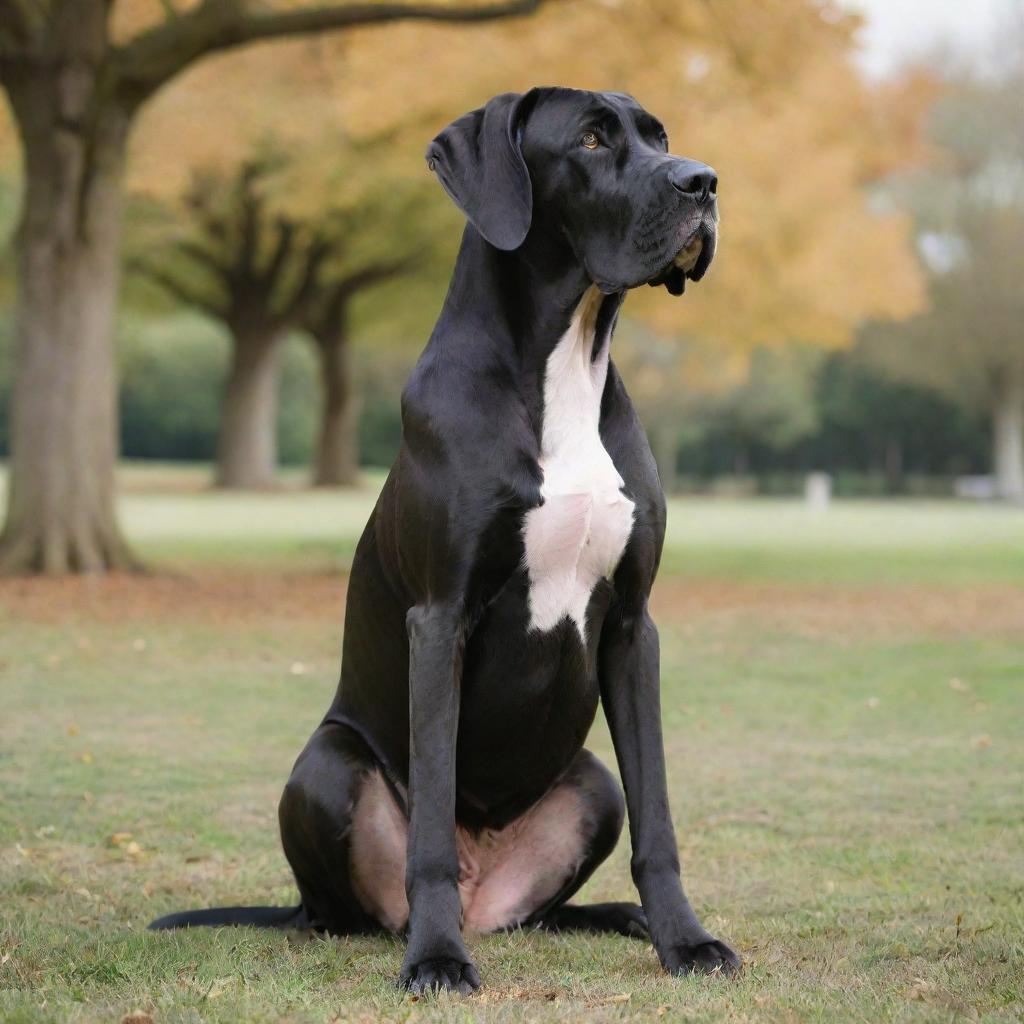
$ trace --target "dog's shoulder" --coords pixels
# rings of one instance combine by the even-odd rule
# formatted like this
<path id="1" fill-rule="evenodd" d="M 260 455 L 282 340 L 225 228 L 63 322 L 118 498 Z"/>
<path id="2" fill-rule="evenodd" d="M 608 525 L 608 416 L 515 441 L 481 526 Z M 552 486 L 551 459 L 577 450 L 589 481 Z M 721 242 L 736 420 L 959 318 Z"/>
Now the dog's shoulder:
<path id="1" fill-rule="evenodd" d="M 664 543 L 667 515 L 666 501 L 660 477 L 646 432 L 615 365 L 611 361 L 602 402 L 600 428 L 602 441 L 623 480 L 623 492 L 634 504 L 633 528 L 615 578 L 616 591 L 623 592 L 647 593 L 653 584 Z"/>
<path id="2" fill-rule="evenodd" d="M 436 355 L 428 349 L 411 374 L 402 394 L 402 435 L 403 455 L 417 463 L 428 467 L 466 500 L 476 499 L 490 506 L 498 495 L 529 508 L 540 500 L 539 442 L 520 394 L 500 365 L 481 366 L 471 361 Z"/>
<path id="3" fill-rule="evenodd" d="M 665 499 L 657 467 L 644 426 L 614 363 L 610 362 L 606 384 L 602 397 L 600 425 L 601 439 L 624 481 L 624 490 L 638 505 L 638 514 L 646 513 L 663 524 L 665 513 Z"/>

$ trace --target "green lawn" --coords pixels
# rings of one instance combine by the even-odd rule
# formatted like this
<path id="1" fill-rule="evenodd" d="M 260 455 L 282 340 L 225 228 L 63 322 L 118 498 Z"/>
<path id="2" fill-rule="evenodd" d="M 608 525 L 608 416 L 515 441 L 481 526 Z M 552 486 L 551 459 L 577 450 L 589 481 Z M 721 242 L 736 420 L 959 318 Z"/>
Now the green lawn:
<path id="1" fill-rule="evenodd" d="M 622 1021 L 1021 1021 L 1024 1009 L 1024 512 L 950 503 L 848 503 L 817 516 L 790 502 L 675 501 L 656 610 L 663 637 L 664 710 L 674 813 L 691 896 L 711 927 L 741 950 L 748 964 L 740 980 L 665 978 L 649 946 L 635 941 L 516 933 L 470 941 L 486 988 L 470 1000 L 407 997 L 392 986 L 403 952 L 397 940 L 325 939 L 237 930 L 149 935 L 147 920 L 171 909 L 228 902 L 291 902 L 295 896 L 275 833 L 275 802 L 292 761 L 325 708 L 336 680 L 346 562 L 380 479 L 353 496 L 291 492 L 237 497 L 204 492 L 195 475 L 128 471 L 122 509 L 130 535 L 154 564 L 184 571 L 137 580 L 0 582 L 0 1021 L 112 1021 L 143 1010 L 155 1021 Z M 631 898 L 625 841 L 586 889 L 592 899 Z M 610 745 L 602 725 L 590 745 L 610 762 Z"/>

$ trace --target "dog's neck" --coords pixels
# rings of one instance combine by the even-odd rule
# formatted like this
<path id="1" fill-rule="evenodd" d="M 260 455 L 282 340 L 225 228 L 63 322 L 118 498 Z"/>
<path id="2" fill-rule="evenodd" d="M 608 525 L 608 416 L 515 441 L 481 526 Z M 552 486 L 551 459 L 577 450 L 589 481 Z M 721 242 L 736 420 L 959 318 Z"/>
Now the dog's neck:
<path id="1" fill-rule="evenodd" d="M 523 245 L 513 252 L 500 251 L 485 241 L 472 225 L 467 225 L 439 324 L 450 325 L 487 309 L 489 317 L 481 344 L 493 347 L 495 355 L 508 365 L 515 364 L 525 374 L 542 374 L 548 357 L 563 336 L 583 298 L 594 285 L 569 245 L 532 230 Z M 624 296 L 623 292 L 604 296 L 598 321 L 606 330 L 611 329 Z M 434 333 L 459 336 L 459 331 Z"/>

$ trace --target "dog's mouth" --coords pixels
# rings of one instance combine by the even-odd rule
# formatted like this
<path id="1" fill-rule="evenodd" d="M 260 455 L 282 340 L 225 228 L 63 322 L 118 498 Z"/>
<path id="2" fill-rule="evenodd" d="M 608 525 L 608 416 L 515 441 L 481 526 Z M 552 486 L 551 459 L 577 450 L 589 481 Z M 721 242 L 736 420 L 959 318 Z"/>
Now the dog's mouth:
<path id="1" fill-rule="evenodd" d="M 703 219 L 689 234 L 682 245 L 669 264 L 656 276 L 648 282 L 651 286 L 664 285 L 670 294 L 678 296 L 684 293 L 686 280 L 698 281 L 703 277 L 714 258 L 717 234 L 714 226 Z"/>

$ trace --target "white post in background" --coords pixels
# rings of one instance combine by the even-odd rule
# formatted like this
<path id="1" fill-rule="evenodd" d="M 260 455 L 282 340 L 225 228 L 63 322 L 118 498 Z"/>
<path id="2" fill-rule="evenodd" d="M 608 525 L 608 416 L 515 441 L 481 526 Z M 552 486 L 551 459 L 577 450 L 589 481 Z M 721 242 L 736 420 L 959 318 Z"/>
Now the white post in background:
<path id="1" fill-rule="evenodd" d="M 812 472 L 807 475 L 805 482 L 804 494 L 806 507 L 814 511 L 822 511 L 827 510 L 830 504 L 832 492 L 832 479 L 830 474 L 823 472 Z"/>

